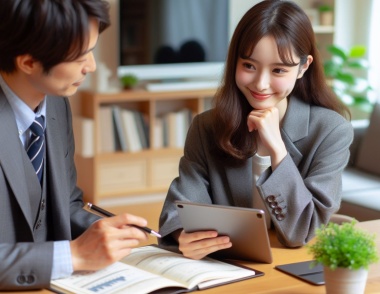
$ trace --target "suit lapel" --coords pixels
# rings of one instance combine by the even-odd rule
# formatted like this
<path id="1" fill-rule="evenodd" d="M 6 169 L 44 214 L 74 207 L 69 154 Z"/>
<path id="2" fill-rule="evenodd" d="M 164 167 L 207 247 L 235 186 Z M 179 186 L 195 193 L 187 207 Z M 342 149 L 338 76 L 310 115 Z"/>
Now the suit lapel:
<path id="1" fill-rule="evenodd" d="M 66 134 L 65 131 L 67 125 L 66 116 L 59 113 L 65 110 L 57 109 L 57 105 L 64 102 L 62 97 L 47 97 L 46 144 L 46 156 L 47 160 L 46 165 L 46 179 L 48 184 L 47 189 L 48 201 L 51 203 L 52 215 L 55 221 L 61 224 L 66 224 L 70 218 L 70 203 L 66 203 L 69 198 L 70 200 L 69 181 L 67 178 L 69 171 L 66 170 L 65 160 L 67 156 L 67 143 L 63 138 L 62 134 Z M 69 226 L 63 225 L 61 227 L 64 232 L 60 232 L 59 236 L 66 235 L 70 236 Z"/>
<path id="2" fill-rule="evenodd" d="M 11 189 L 30 227 L 31 231 L 33 231 L 33 220 L 30 204 L 29 195 L 26 182 L 27 181 L 25 173 L 23 158 L 24 157 L 19 155 L 25 152 L 21 143 L 18 133 L 17 126 L 13 111 L 1 89 L 0 90 L 0 115 L 1 119 L 0 128 L 0 138 L 6 138 L 7 144 L 2 144 L 0 150 L 0 161 L 3 171 Z"/>
<path id="3" fill-rule="evenodd" d="M 283 123 L 281 130 L 282 137 L 289 153 L 297 166 L 302 159 L 303 155 L 298 149 L 295 145 L 296 142 L 304 138 L 308 135 L 309 131 L 310 111 L 310 106 L 297 98 L 293 96 L 289 99 L 289 104 Z"/>

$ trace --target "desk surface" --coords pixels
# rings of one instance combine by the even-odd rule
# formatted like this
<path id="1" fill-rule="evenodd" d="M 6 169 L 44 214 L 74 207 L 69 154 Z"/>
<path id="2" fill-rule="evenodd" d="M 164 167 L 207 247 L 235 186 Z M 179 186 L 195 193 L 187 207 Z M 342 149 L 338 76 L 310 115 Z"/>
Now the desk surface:
<path id="1" fill-rule="evenodd" d="M 305 247 L 293 249 L 285 248 L 278 241 L 273 232 L 271 232 L 270 236 L 273 258 L 273 264 L 243 263 L 244 265 L 265 272 L 264 276 L 235 283 L 202 291 L 202 293 L 207 294 L 216 293 L 221 294 L 228 293 L 247 293 L 251 291 L 255 293 L 262 293 L 301 294 L 325 293 L 325 286 L 316 286 L 309 284 L 291 276 L 274 269 L 275 265 L 304 261 L 312 259 L 312 255 L 309 255 Z M 370 267 L 365 293 L 380 293 L 380 262 Z M 376 240 L 379 254 L 380 252 L 380 220 L 361 222 L 356 225 L 371 233 L 377 233 Z"/>
<path id="2" fill-rule="evenodd" d="M 272 294 L 276 293 L 287 294 L 304 294 L 325 293 L 325 286 L 316 286 L 309 284 L 291 276 L 274 269 L 275 265 L 304 261 L 312 259 L 311 255 L 308 254 L 305 247 L 293 249 L 285 248 L 279 243 L 273 232 L 271 232 L 270 236 L 273 258 L 273 264 L 245 263 L 241 263 L 246 266 L 265 272 L 264 276 L 206 290 L 198 292 L 204 294 L 210 294 L 214 293 L 221 294 L 228 294 L 232 293 L 237 294 L 250 292 Z M 370 267 L 365 293 L 379 293 L 380 285 L 380 261 Z M 380 252 L 380 218 L 379 220 L 362 222 L 356 225 L 371 233 L 377 233 L 376 241 L 379 254 Z M 33 294 L 37 293 L 41 294 L 52 293 L 46 289 L 40 291 L 18 292 L 16 294 L 23 293 Z"/>

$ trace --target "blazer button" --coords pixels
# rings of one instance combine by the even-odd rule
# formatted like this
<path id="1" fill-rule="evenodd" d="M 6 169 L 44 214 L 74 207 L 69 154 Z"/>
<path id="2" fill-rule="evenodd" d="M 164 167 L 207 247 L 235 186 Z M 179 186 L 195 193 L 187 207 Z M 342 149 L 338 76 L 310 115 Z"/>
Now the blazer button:
<path id="1" fill-rule="evenodd" d="M 276 201 L 271 202 L 269 204 L 270 208 L 274 209 L 278 207 L 278 202 Z"/>
<path id="2" fill-rule="evenodd" d="M 271 195 L 266 198 L 266 199 L 268 203 L 271 203 L 275 201 L 276 199 L 277 198 L 273 195 Z"/>
<path id="3" fill-rule="evenodd" d="M 23 275 L 19 275 L 17 278 L 17 282 L 20 284 L 25 284 L 26 280 L 26 277 Z"/>
<path id="4" fill-rule="evenodd" d="M 281 214 L 276 214 L 276 218 L 279 222 L 280 221 L 284 220 L 285 216 L 284 214 L 280 213 Z"/>
<path id="5" fill-rule="evenodd" d="M 41 210 L 44 210 L 46 205 L 44 198 L 41 202 Z"/>
<path id="6" fill-rule="evenodd" d="M 36 229 L 39 229 L 41 225 L 41 221 L 42 223 L 41 219 L 39 220 L 38 221 L 36 225 Z"/>
<path id="7" fill-rule="evenodd" d="M 26 282 L 29 284 L 34 284 L 34 283 L 36 279 L 34 275 L 28 275 L 27 278 Z"/>
<path id="8" fill-rule="evenodd" d="M 282 208 L 280 207 L 275 207 L 272 212 L 277 215 L 282 213 Z"/>

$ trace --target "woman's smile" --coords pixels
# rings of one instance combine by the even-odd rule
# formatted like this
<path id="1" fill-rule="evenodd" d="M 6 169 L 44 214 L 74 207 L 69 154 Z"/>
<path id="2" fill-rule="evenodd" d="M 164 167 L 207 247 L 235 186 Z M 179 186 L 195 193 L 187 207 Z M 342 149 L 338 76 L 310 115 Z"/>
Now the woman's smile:
<path id="1" fill-rule="evenodd" d="M 271 97 L 273 95 L 271 94 L 264 94 L 256 92 L 249 90 L 251 94 L 254 99 L 263 101 Z"/>

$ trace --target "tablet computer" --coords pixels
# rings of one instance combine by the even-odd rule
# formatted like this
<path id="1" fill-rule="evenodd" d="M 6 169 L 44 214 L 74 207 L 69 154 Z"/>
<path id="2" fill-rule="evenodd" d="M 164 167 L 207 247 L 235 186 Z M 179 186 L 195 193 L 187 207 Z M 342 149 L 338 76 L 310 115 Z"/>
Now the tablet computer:
<path id="1" fill-rule="evenodd" d="M 188 233 L 192 232 L 210 230 L 216 230 L 221 235 L 225 235 L 229 236 L 232 243 L 231 248 L 221 250 L 212 254 L 212 257 L 245 260 L 266 263 L 272 263 L 272 256 L 268 233 L 265 220 L 265 211 L 258 209 L 207 204 L 176 201 L 176 206 L 183 229 Z"/>

